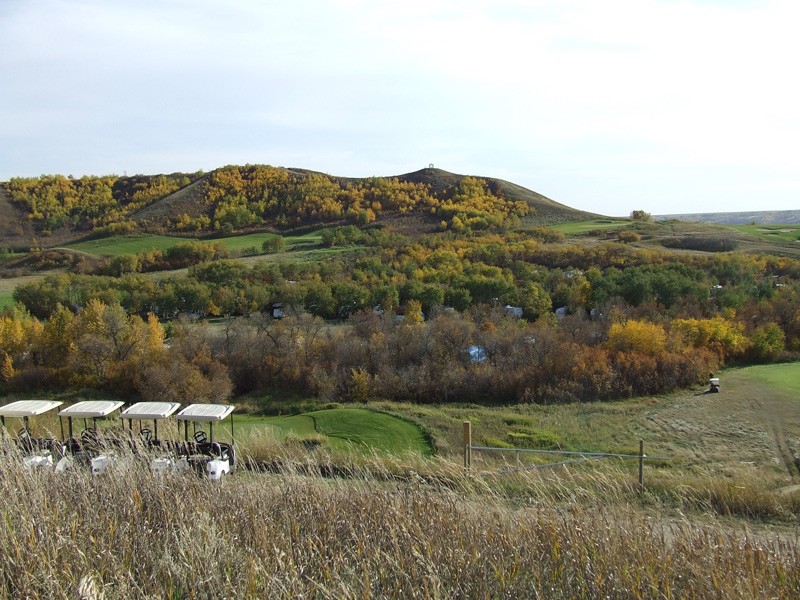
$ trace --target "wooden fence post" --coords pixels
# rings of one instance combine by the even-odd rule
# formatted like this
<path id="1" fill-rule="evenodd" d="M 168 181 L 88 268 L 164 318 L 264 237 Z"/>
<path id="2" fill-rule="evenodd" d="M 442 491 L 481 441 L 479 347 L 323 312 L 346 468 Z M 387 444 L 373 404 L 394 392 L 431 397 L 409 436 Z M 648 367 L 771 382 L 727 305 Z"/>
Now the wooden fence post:
<path id="1" fill-rule="evenodd" d="M 639 467 L 638 478 L 639 494 L 642 495 L 644 491 L 644 477 L 643 468 L 645 455 L 644 452 L 644 444 L 643 440 L 639 440 Z"/>
<path id="2" fill-rule="evenodd" d="M 464 452 L 464 466 L 465 470 L 469 470 L 471 465 L 472 447 L 472 438 L 471 421 L 464 421 L 463 424 Z"/>

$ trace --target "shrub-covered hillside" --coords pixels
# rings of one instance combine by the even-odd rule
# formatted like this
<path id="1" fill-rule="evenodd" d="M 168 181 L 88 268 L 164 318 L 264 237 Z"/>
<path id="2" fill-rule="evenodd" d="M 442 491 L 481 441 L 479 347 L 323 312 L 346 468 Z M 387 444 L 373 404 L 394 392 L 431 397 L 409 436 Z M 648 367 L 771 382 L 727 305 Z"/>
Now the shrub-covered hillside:
<path id="1" fill-rule="evenodd" d="M 458 175 L 432 168 L 402 176 L 346 179 L 306 170 L 257 165 L 223 167 L 208 174 L 200 173 L 125 177 L 109 176 L 76 178 L 54 175 L 31 178 L 13 178 L 4 185 L 5 197 L 18 211 L 19 218 L 32 225 L 37 235 L 48 236 L 59 230 L 85 234 L 130 233 L 136 231 L 170 231 L 187 233 L 231 232 L 256 227 L 286 228 L 319 223 L 346 222 L 364 225 L 386 217 L 420 216 L 425 227 L 454 230 L 495 228 L 512 224 L 540 210 L 547 220 L 575 219 L 583 214 L 523 188 L 500 180 Z"/>

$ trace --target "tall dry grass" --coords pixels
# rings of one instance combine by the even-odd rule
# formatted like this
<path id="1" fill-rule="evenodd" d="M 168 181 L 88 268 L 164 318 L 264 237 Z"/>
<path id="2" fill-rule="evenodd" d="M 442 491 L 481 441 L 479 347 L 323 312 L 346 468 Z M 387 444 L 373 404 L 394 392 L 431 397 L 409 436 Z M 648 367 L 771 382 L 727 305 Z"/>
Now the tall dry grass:
<path id="1" fill-rule="evenodd" d="M 77 598 L 78 588 L 93 587 L 106 598 L 717 598 L 800 598 L 800 554 L 795 540 L 654 516 L 654 511 L 642 511 L 628 484 L 602 477 L 581 488 L 580 481 L 558 476 L 520 475 L 515 480 L 465 477 L 456 464 L 439 463 L 416 475 L 409 468 L 396 478 L 397 465 L 353 464 L 349 479 L 309 476 L 308 464 L 287 456 L 279 474 L 242 471 L 217 485 L 190 474 L 152 477 L 145 464 L 136 461 L 130 469 L 96 477 L 78 469 L 65 473 L 24 471 L 15 450 L 6 446 L 0 454 L 0 565 L 2 598 Z M 605 487 L 606 501 L 596 491 Z"/>

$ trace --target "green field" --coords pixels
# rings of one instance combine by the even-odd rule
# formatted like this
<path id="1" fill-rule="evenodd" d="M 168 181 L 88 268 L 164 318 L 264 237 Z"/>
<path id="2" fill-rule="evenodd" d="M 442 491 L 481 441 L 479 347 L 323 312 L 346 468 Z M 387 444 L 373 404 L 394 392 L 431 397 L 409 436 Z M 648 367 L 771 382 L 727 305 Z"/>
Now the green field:
<path id="1" fill-rule="evenodd" d="M 788 364 L 781 364 L 763 365 L 732 370 L 730 372 L 732 376 L 746 378 L 752 381 L 759 382 L 779 393 L 786 393 L 794 395 L 800 404 L 800 363 L 792 363 Z"/>
<path id="2" fill-rule="evenodd" d="M 247 416 L 236 417 L 235 429 L 243 433 L 245 438 L 266 431 L 278 442 L 311 440 L 318 441 L 333 450 L 379 452 L 401 455 L 409 452 L 426 456 L 431 455 L 431 447 L 419 427 L 411 422 L 378 411 L 356 408 L 337 408 L 314 411 L 298 415 L 265 417 Z"/>
<path id="3" fill-rule="evenodd" d="M 99 256 L 116 256 L 126 254 L 134 254 L 154 249 L 167 250 L 182 242 L 198 240 L 194 238 L 187 238 L 170 236 L 148 235 L 128 235 L 111 237 L 74 243 L 66 246 L 71 249 Z M 239 236 L 234 236 L 205 240 L 205 241 L 221 243 L 232 255 L 254 248 L 260 253 L 264 241 L 277 235 L 273 233 L 257 233 Z M 284 236 L 286 250 L 306 249 L 318 246 L 321 242 L 321 236 L 318 231 L 296 236 Z"/>
<path id="4" fill-rule="evenodd" d="M 763 225 L 749 224 L 747 225 L 733 225 L 732 228 L 740 232 L 768 240 L 778 242 L 796 242 L 800 241 L 800 226 L 796 225 Z"/>
<path id="5" fill-rule="evenodd" d="M 4 308 L 4 307 L 12 305 L 14 303 L 13 296 L 13 290 L 0 290 L 0 309 Z"/>
<path id="6" fill-rule="evenodd" d="M 262 253 L 262 244 L 267 240 L 275 237 L 279 234 L 271 233 L 256 233 L 239 236 L 235 236 L 206 240 L 222 243 L 231 254 L 238 254 L 255 248 L 258 253 Z M 286 251 L 293 251 L 320 246 L 322 238 L 320 232 L 316 231 L 311 233 L 296 236 L 292 235 L 284 236 L 285 248 Z"/>
<path id="7" fill-rule="evenodd" d="M 179 243 L 189 239 L 168 236 L 148 235 L 130 235 L 128 236 L 117 236 L 95 240 L 85 241 L 67 245 L 67 248 L 100 256 L 116 256 L 126 254 L 134 254 L 154 249 L 167 250 Z"/>
<path id="8" fill-rule="evenodd" d="M 630 225 L 631 221 L 626 219 L 593 219 L 593 220 L 573 222 L 569 222 L 553 225 L 552 228 L 561 232 L 567 235 L 579 235 L 591 232 L 624 227 Z"/>

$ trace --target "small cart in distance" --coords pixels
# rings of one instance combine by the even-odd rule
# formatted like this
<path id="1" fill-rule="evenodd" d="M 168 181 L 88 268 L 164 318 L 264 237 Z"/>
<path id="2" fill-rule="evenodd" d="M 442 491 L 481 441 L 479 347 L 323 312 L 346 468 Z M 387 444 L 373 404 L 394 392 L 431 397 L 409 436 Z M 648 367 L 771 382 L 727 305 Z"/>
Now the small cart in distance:
<path id="1" fill-rule="evenodd" d="M 30 423 L 30 418 L 45 414 L 61 405 L 62 401 L 44 400 L 19 400 L 0 407 L 0 422 L 5 432 L 6 418 L 21 418 L 24 426 L 18 431 L 16 442 L 23 454 L 23 463 L 28 470 L 41 467 L 52 467 L 64 459 L 64 450 L 62 444 L 54 438 L 47 437 L 35 438 L 31 436 Z"/>
<path id="2" fill-rule="evenodd" d="M 183 421 L 185 445 L 179 449 L 179 454 L 190 465 L 204 472 L 210 480 L 219 480 L 225 475 L 233 473 L 236 467 L 236 455 L 234 441 L 233 418 L 234 406 L 217 404 L 193 404 L 186 407 L 177 414 L 177 420 Z M 214 423 L 222 421 L 230 416 L 231 443 L 214 441 Z M 208 432 L 197 428 L 198 423 L 208 423 Z M 193 424 L 192 440 L 189 439 L 189 422 Z"/>

